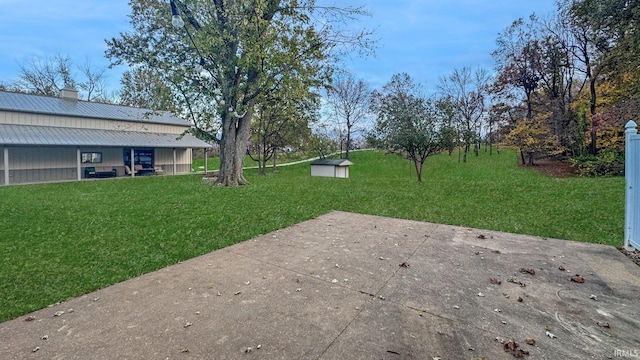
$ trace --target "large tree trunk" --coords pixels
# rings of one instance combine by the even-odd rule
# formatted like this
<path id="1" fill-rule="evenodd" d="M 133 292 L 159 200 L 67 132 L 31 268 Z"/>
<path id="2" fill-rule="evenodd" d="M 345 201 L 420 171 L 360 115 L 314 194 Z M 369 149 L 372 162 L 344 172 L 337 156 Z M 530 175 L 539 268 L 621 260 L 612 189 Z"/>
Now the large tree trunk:
<path id="1" fill-rule="evenodd" d="M 224 131 L 224 135 L 221 140 L 220 157 L 220 171 L 216 185 L 229 186 L 247 185 L 248 183 L 243 175 L 244 158 L 247 151 L 247 147 L 250 134 L 250 122 L 252 115 L 252 111 L 247 111 L 242 118 L 237 119 L 233 113 L 226 113 L 223 123 Z"/>

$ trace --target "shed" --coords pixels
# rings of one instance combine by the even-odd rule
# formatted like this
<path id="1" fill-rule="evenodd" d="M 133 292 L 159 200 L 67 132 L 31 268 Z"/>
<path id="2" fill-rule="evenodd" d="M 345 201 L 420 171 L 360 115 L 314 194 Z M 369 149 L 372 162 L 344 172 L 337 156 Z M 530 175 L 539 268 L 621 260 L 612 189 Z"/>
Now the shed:
<path id="1" fill-rule="evenodd" d="M 311 176 L 320 176 L 329 177 L 348 178 L 349 176 L 349 166 L 354 164 L 346 159 L 318 159 L 311 162 Z"/>

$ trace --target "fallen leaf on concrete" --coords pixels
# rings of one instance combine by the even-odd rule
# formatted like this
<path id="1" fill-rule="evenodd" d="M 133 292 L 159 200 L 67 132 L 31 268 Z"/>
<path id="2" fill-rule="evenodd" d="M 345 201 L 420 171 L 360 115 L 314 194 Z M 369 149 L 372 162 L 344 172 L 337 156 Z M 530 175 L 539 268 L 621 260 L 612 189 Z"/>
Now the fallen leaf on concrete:
<path id="1" fill-rule="evenodd" d="M 560 266 L 558 269 L 561 271 L 566 271 L 566 268 L 564 266 Z"/>
<path id="2" fill-rule="evenodd" d="M 570 278 L 570 281 L 578 283 L 584 283 L 585 281 L 585 280 L 581 275 L 577 274 Z"/>
<path id="3" fill-rule="evenodd" d="M 34 316 L 27 316 L 29 317 L 25 318 L 25 322 L 26 320 L 27 322 L 35 320 L 37 318 Z"/>
<path id="4" fill-rule="evenodd" d="M 518 344 L 512 339 L 503 343 L 503 347 L 504 351 L 509 353 L 513 355 L 514 357 L 518 358 L 522 358 L 529 355 L 529 352 L 525 350 L 520 349 Z"/>
<path id="5" fill-rule="evenodd" d="M 410 266 L 408 262 L 404 262 L 398 265 L 401 267 L 405 267 L 406 268 Z"/>
<path id="6" fill-rule="evenodd" d="M 182 327 L 187 328 L 193 325 L 191 322 L 186 322 L 186 324 Z"/>
<path id="7" fill-rule="evenodd" d="M 490 281 L 492 284 L 501 285 L 501 281 L 499 279 L 495 278 L 490 278 Z"/>
<path id="8" fill-rule="evenodd" d="M 507 281 L 512 283 L 517 284 L 521 287 L 526 287 L 526 284 L 523 283 L 519 281 L 512 277 L 508 279 L 507 280 Z"/>
<path id="9" fill-rule="evenodd" d="M 521 268 L 518 270 L 522 273 L 527 273 L 531 275 L 535 275 L 535 270 L 531 268 Z"/>
<path id="10" fill-rule="evenodd" d="M 182 347 L 181 352 L 184 353 L 188 353 L 189 351 L 190 350 L 186 347 Z"/>
<path id="11" fill-rule="evenodd" d="M 525 341 L 528 345 L 535 345 L 536 342 L 535 339 L 531 338 L 526 338 Z"/>
<path id="12" fill-rule="evenodd" d="M 479 239 L 486 239 L 486 236 L 482 234 L 481 234 L 476 237 Z"/>
<path id="13" fill-rule="evenodd" d="M 597 325 L 601 327 L 608 328 L 610 328 L 610 324 L 607 322 L 597 322 Z"/>
<path id="14" fill-rule="evenodd" d="M 58 311 L 52 316 L 57 317 L 58 317 L 64 314 L 65 312 L 61 310 L 62 311 Z"/>

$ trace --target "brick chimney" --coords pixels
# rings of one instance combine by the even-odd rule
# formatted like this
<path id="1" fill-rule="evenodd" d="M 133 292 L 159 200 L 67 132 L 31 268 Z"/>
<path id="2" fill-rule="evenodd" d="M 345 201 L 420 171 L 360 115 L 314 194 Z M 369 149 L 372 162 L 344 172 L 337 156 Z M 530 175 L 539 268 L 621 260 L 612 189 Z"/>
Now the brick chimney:
<path id="1" fill-rule="evenodd" d="M 78 92 L 74 87 L 70 85 L 66 85 L 61 91 L 60 93 L 60 97 L 64 99 L 73 100 L 78 100 Z"/>

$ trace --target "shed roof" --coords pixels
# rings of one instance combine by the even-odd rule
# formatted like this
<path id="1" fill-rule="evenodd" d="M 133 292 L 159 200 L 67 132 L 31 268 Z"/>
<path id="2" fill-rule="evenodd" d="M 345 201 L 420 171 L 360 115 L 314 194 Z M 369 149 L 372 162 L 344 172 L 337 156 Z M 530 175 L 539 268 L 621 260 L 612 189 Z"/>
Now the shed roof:
<path id="1" fill-rule="evenodd" d="M 346 166 L 353 165 L 353 163 L 346 159 L 316 159 L 310 163 L 311 165 L 332 166 Z"/>
<path id="2" fill-rule="evenodd" d="M 210 148 L 211 145 L 189 134 L 182 136 L 174 134 L 144 132 L 111 130 L 104 130 L 73 128 L 0 124 L 0 144 L 7 145 L 58 146 L 98 146 L 131 147 L 178 148 Z"/>
<path id="3" fill-rule="evenodd" d="M 101 119 L 155 123 L 189 127 L 190 123 L 173 115 L 169 112 L 165 111 L 157 111 L 132 107 L 117 105 L 62 98 L 11 92 L 0 91 L 0 110 L 16 112 L 44 114 L 66 116 Z"/>

